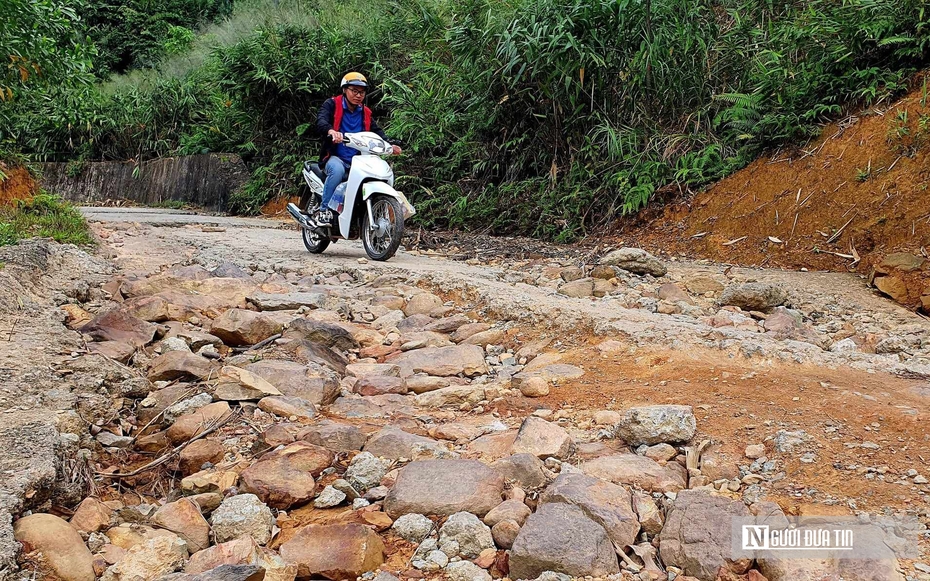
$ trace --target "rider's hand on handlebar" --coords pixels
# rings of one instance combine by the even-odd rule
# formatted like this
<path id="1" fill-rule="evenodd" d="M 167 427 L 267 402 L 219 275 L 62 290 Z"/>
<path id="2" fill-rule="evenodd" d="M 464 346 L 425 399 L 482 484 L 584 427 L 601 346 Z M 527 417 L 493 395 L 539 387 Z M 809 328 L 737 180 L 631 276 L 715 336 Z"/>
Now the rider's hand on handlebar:
<path id="1" fill-rule="evenodd" d="M 328 134 L 332 139 L 334 143 L 338 144 L 343 142 L 344 140 L 343 134 L 335 130 L 328 130 Z"/>

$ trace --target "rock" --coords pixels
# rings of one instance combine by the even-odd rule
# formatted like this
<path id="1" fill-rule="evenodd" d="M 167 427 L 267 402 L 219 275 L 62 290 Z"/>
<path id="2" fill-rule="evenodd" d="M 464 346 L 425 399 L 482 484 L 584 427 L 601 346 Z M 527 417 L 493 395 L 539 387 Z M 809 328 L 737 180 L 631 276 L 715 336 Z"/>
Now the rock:
<path id="1" fill-rule="evenodd" d="M 220 370 L 218 376 L 218 383 L 214 391 L 214 398 L 232 401 L 257 400 L 267 396 L 278 396 L 283 395 L 276 387 L 261 377 L 247 370 L 227 364 Z"/>
<path id="2" fill-rule="evenodd" d="M 642 275 L 648 274 L 657 277 L 664 276 L 667 272 L 666 266 L 658 259 L 644 250 L 636 248 L 623 248 L 610 252 L 599 260 L 599 265 L 614 266 L 632 273 Z"/>
<path id="3" fill-rule="evenodd" d="M 770 283 L 754 282 L 756 283 L 737 284 L 726 287 L 721 294 L 718 301 L 721 306 L 736 306 L 745 311 L 767 311 L 786 302 L 788 298 L 788 292 L 780 286 Z"/>
<path id="4" fill-rule="evenodd" d="M 99 432 L 96 437 L 97 441 L 104 447 L 109 448 L 116 448 L 125 449 L 130 447 L 133 442 L 133 438 L 128 436 L 119 436 L 108 431 Z"/>
<path id="5" fill-rule="evenodd" d="M 150 296 L 138 297 L 125 301 L 122 306 L 122 310 L 128 314 L 144 321 L 153 322 L 162 322 L 170 319 L 169 310 L 169 303 L 165 298 L 156 295 Z"/>
<path id="6" fill-rule="evenodd" d="M 750 444 L 745 449 L 745 456 L 750 459 L 756 459 L 760 458 L 765 455 L 765 448 L 764 444 Z"/>
<path id="7" fill-rule="evenodd" d="M 387 472 L 388 468 L 389 462 L 381 459 L 369 452 L 363 452 L 358 454 L 354 457 L 345 473 L 345 480 L 349 482 L 359 492 L 364 493 L 370 489 L 378 485 Z"/>
<path id="8" fill-rule="evenodd" d="M 544 486 L 549 482 L 543 462 L 535 454 L 526 453 L 519 453 L 496 461 L 490 466 L 502 475 L 507 481 L 516 483 L 522 488 L 531 490 Z"/>
<path id="9" fill-rule="evenodd" d="M 617 556 L 605 530 L 599 525 L 584 515 L 581 509 L 572 505 L 556 503 L 541 505 L 535 514 L 530 516 L 513 543 L 509 562 L 511 579 L 534 579 L 547 570 L 578 577 L 605 577 L 619 572 Z"/>
<path id="10" fill-rule="evenodd" d="M 403 310 L 407 317 L 420 314 L 428 314 L 435 309 L 442 306 L 443 302 L 441 298 L 433 294 L 424 292 L 416 294 L 409 299 Z"/>
<path id="11" fill-rule="evenodd" d="M 435 348 L 427 348 L 404 353 L 389 361 L 400 367 L 404 376 L 420 373 L 442 377 L 461 375 L 471 377 L 487 373 L 488 369 L 482 348 L 475 345 L 456 345 L 447 347 Z"/>
<path id="12" fill-rule="evenodd" d="M 263 411 L 285 418 L 295 417 L 299 420 L 309 420 L 314 418 L 317 414 L 317 409 L 312 403 L 299 397 L 287 396 L 271 396 L 263 397 L 258 403 L 258 407 Z"/>
<path id="13" fill-rule="evenodd" d="M 567 282 L 559 286 L 558 293 L 565 296 L 575 298 L 583 298 L 593 296 L 594 286 L 594 280 L 590 278 L 584 278 L 577 280 Z"/>
<path id="14" fill-rule="evenodd" d="M 463 326 L 472 322 L 466 315 L 459 314 L 442 318 L 427 325 L 423 330 L 427 331 L 443 333 L 453 333 Z"/>
<path id="15" fill-rule="evenodd" d="M 384 501 L 385 511 L 393 518 L 412 513 L 444 516 L 468 510 L 481 518 L 500 503 L 504 485 L 503 476 L 482 463 L 474 460 L 427 460 L 413 462 L 400 470 L 396 481 Z"/>
<path id="16" fill-rule="evenodd" d="M 384 544 L 376 533 L 367 527 L 357 524 L 337 524 L 333 525 L 310 525 L 299 530 L 295 536 L 280 546 L 281 557 L 287 562 L 296 564 L 298 568 L 298 577 L 322 576 L 332 580 L 353 579 L 367 572 L 376 570 L 384 561 Z"/>
<path id="17" fill-rule="evenodd" d="M 502 329 L 490 329 L 486 331 L 475 333 L 461 342 L 464 345 L 477 345 L 485 348 L 488 345 L 496 345 L 502 343 L 506 337 L 506 332 Z"/>
<path id="18" fill-rule="evenodd" d="M 217 402 L 203 407 L 192 413 L 181 416 L 167 429 L 167 437 L 174 445 L 189 440 L 220 421 L 232 413 L 227 402 Z"/>
<path id="19" fill-rule="evenodd" d="M 148 380 L 152 382 L 191 378 L 200 379 L 205 379 L 214 371 L 215 366 L 209 359 L 186 351 L 171 351 L 157 357 L 151 362 L 147 375 Z"/>
<path id="20" fill-rule="evenodd" d="M 185 541 L 190 552 L 196 552 L 207 548 L 210 544 L 210 526 L 201 514 L 199 505 L 188 499 L 184 498 L 167 504 L 157 510 L 153 516 L 152 521 L 159 526 L 177 534 Z"/>
<path id="21" fill-rule="evenodd" d="M 509 430 L 484 435 L 468 443 L 468 451 L 481 457 L 493 460 L 502 458 L 511 454 L 513 444 L 516 438 L 517 430 Z"/>
<path id="22" fill-rule="evenodd" d="M 516 500 L 506 500 L 487 513 L 482 521 L 491 528 L 498 523 L 507 520 L 511 520 L 516 522 L 522 526 L 526 519 L 532 512 L 528 506 L 522 501 Z"/>
<path id="23" fill-rule="evenodd" d="M 744 503 L 703 491 L 687 490 L 679 493 L 667 515 L 666 523 L 660 535 L 660 554 L 664 564 L 680 567 L 685 574 L 704 580 L 716 580 L 718 571 L 721 567 L 738 575 L 745 574 L 751 564 L 751 559 L 730 560 L 731 554 L 733 519 L 751 516 Z"/>
<path id="24" fill-rule="evenodd" d="M 609 456 L 604 456 L 585 461 L 580 468 L 584 473 L 610 482 L 632 486 L 638 486 L 650 492 L 661 492 L 678 491 L 686 488 L 686 473 L 684 468 L 676 462 L 670 462 L 665 466 L 661 466 L 653 460 L 645 457 L 627 453 Z"/>
<path id="25" fill-rule="evenodd" d="M 463 404 L 475 404 L 485 399 L 485 391 L 483 386 L 479 385 L 465 385 L 461 386 L 452 386 L 438 389 L 419 394 L 415 399 L 416 406 L 430 408 L 438 408 L 450 406 L 459 406 Z"/>
<path id="26" fill-rule="evenodd" d="M 634 492 L 632 498 L 632 505 L 641 527 L 642 531 L 652 536 L 658 535 L 661 531 L 664 524 L 664 518 L 661 511 L 652 497 L 640 492 Z"/>
<path id="27" fill-rule="evenodd" d="M 630 408 L 625 412 L 616 429 L 618 436 L 632 446 L 649 445 L 664 443 L 688 442 L 693 437 L 696 431 L 696 421 L 691 406 L 679 405 L 659 405 Z"/>
<path id="28" fill-rule="evenodd" d="M 44 561 L 55 575 L 63 581 L 94 581 L 96 577 L 93 565 L 93 556 L 86 546 L 77 530 L 59 517 L 42 513 L 36 513 L 19 519 L 13 525 L 13 538 L 22 544 L 24 552 L 40 551 Z"/>
<path id="29" fill-rule="evenodd" d="M 447 444 L 438 442 L 429 438 L 408 433 L 388 425 L 370 436 L 363 450 L 379 457 L 394 460 L 401 458 L 405 458 L 413 460 L 452 458 L 458 456 L 450 450 Z"/>
<path id="30" fill-rule="evenodd" d="M 678 451 L 672 446 L 668 444 L 662 443 L 647 447 L 643 455 L 661 464 L 671 460 L 678 455 Z"/>
<path id="31" fill-rule="evenodd" d="M 635 543 L 640 527 L 636 514 L 633 509 L 631 494 L 624 488 L 609 482 L 578 473 L 565 473 L 556 478 L 553 482 L 539 497 L 539 504 L 558 503 L 569 504 L 579 507 L 586 516 L 602 526 L 614 544 L 621 547 Z"/>
<path id="32" fill-rule="evenodd" d="M 811 441 L 811 436 L 802 430 L 795 431 L 779 430 L 774 437 L 773 442 L 774 451 L 781 453 L 790 453 L 794 452 L 796 448 L 802 447 Z"/>
<path id="33" fill-rule="evenodd" d="M 418 544 L 429 536 L 435 526 L 431 520 L 422 514 L 410 513 L 401 516 L 394 521 L 392 528 L 397 535 L 409 542 Z"/>
<path id="34" fill-rule="evenodd" d="M 204 463 L 217 464 L 223 460 L 225 456 L 225 447 L 219 442 L 214 440 L 203 439 L 192 442 L 180 452 L 179 459 L 179 468 L 185 477 L 200 471 Z"/>
<path id="35" fill-rule="evenodd" d="M 572 365 L 564 364 L 549 364 L 537 367 L 534 364 L 538 363 L 546 355 L 542 355 L 526 366 L 524 370 L 513 377 L 513 387 L 520 388 L 523 381 L 525 381 L 533 377 L 539 377 L 550 383 L 557 384 L 570 380 L 579 378 L 584 375 L 584 371 L 580 368 Z"/>
<path id="36" fill-rule="evenodd" d="M 434 322 L 434 319 L 427 314 L 417 314 L 406 318 L 396 324 L 396 329 L 403 334 L 420 332 L 424 330 L 426 326 Z"/>
<path id="37" fill-rule="evenodd" d="M 444 571 L 450 581 L 491 581 L 492 577 L 488 572 L 474 563 L 467 561 L 457 561 L 449 564 Z"/>
<path id="38" fill-rule="evenodd" d="M 242 309 L 234 308 L 228 310 L 214 320 L 210 329 L 210 333 L 218 337 L 226 344 L 232 346 L 253 345 L 281 332 L 283 326 L 267 315 Z"/>
<path id="39" fill-rule="evenodd" d="M 217 471 L 210 469 L 196 473 L 182 479 L 181 484 L 182 491 L 187 494 L 224 493 L 237 484 L 239 478 L 239 474 L 233 471 Z"/>
<path id="40" fill-rule="evenodd" d="M 459 553 L 462 557 L 470 559 L 478 557 L 484 549 L 495 548 L 490 528 L 470 512 L 458 512 L 450 516 L 439 530 L 439 542 L 440 546 L 453 541 L 459 544 Z"/>
<path id="41" fill-rule="evenodd" d="M 117 563 L 109 568 L 101 578 L 101 581 L 152 581 L 181 569 L 184 565 L 188 557 L 188 551 L 187 544 L 179 536 L 173 535 L 159 536 L 144 541 L 130 548 L 122 559 Z"/>
<path id="42" fill-rule="evenodd" d="M 495 524 L 492 528 L 492 536 L 494 541 L 497 546 L 503 549 L 510 549 L 519 533 L 521 527 L 517 522 L 510 520 L 505 520 Z"/>
<path id="43" fill-rule="evenodd" d="M 326 304 L 327 294 L 316 292 L 299 292 L 279 294 L 265 293 L 258 292 L 247 297 L 248 302 L 255 306 L 260 311 L 265 312 L 269 311 L 296 310 L 302 307 L 307 307 L 315 309 L 323 308 Z"/>
<path id="44" fill-rule="evenodd" d="M 202 513 L 206 515 L 212 513 L 215 509 L 219 507 L 223 500 L 223 496 L 218 493 L 204 493 L 188 496 L 187 498 L 197 503 Z"/>
<path id="45" fill-rule="evenodd" d="M 593 418 L 595 425 L 603 425 L 612 426 L 618 423 L 623 417 L 621 413 L 610 410 L 603 410 L 596 412 Z"/>
<path id="46" fill-rule="evenodd" d="M 391 364 L 354 363 L 346 366 L 346 376 L 351 377 L 361 378 L 373 376 L 377 376 L 400 377 L 401 370 L 399 366 Z"/>
<path id="47" fill-rule="evenodd" d="M 297 439 L 305 441 L 328 449 L 334 452 L 346 452 L 360 450 L 367 440 L 367 436 L 360 431 L 356 426 L 325 420 L 317 424 L 305 428 L 297 434 Z"/>
<path id="48" fill-rule="evenodd" d="M 301 339 L 327 347 L 344 351 L 360 348 L 359 344 L 349 331 L 339 325 L 310 319 L 298 319 L 291 322 L 288 328 L 282 336 L 288 339 Z"/>
<path id="49" fill-rule="evenodd" d="M 699 295 L 703 295 L 709 292 L 716 293 L 721 291 L 725 288 L 723 284 L 709 276 L 702 275 L 700 276 L 696 276 L 686 279 L 685 286 L 690 292 Z"/>
<path id="50" fill-rule="evenodd" d="M 339 381 L 336 375 L 317 364 L 305 365 L 295 362 L 280 360 L 267 359 L 247 365 L 246 369 L 266 380 L 286 396 L 298 397 L 318 406 L 332 404 L 339 396 L 340 390 Z"/>
<path id="51" fill-rule="evenodd" d="M 461 325 L 455 332 L 453 332 L 450 338 L 454 343 L 459 343 L 477 333 L 483 332 L 492 329 L 490 324 L 482 322 L 475 322 Z"/>
<path id="52" fill-rule="evenodd" d="M 886 272 L 895 269 L 904 272 L 912 272 L 921 270 L 926 261 L 925 259 L 910 253 L 902 252 L 887 254 L 883 259 L 879 266 L 880 269 Z"/>
<path id="53" fill-rule="evenodd" d="M 881 276 L 874 279 L 873 283 L 876 288 L 884 294 L 896 301 L 902 303 L 908 303 L 909 299 L 909 295 L 907 283 L 897 276 L 891 275 L 889 276 Z"/>
<path id="54" fill-rule="evenodd" d="M 103 341 L 99 342 L 89 343 L 87 347 L 89 352 L 101 355 L 122 363 L 127 363 L 137 349 L 134 346 L 128 343 L 117 341 Z"/>
<path id="55" fill-rule="evenodd" d="M 225 542 L 221 542 L 216 545 L 193 554 L 184 569 L 185 573 L 194 575 L 212 570 L 223 565 L 253 565 L 260 566 L 265 564 L 261 549 L 252 538 L 246 536 Z"/>
<path id="56" fill-rule="evenodd" d="M 537 417 L 531 416 L 524 420 L 518 432 L 512 448 L 515 454 L 528 453 L 543 458 L 553 457 L 563 459 L 571 455 L 574 449 L 574 442 L 569 434 L 559 426 Z"/>
<path id="57" fill-rule="evenodd" d="M 306 503 L 312 498 L 315 490 L 314 478 L 331 465 L 335 456 L 330 450 L 302 441 L 297 441 L 282 448 L 264 455 L 258 461 L 241 473 L 241 490 L 255 495 L 272 508 L 287 509 L 294 505 Z"/>
<path id="58" fill-rule="evenodd" d="M 314 501 L 314 507 L 318 509 L 324 509 L 336 507 L 346 500 L 347 496 L 344 492 L 339 491 L 330 485 L 325 487 L 320 493 Z"/>
<path id="59" fill-rule="evenodd" d="M 370 376 L 358 379 L 355 386 L 354 391 L 363 396 L 373 396 L 389 394 L 406 394 L 408 390 L 405 380 L 399 377 L 381 376 Z"/>
<path id="60" fill-rule="evenodd" d="M 260 545 L 266 545 L 271 539 L 272 527 L 276 524 L 271 511 L 255 494 L 239 494 L 225 499 L 213 513 L 210 520 L 217 543 L 222 543 L 247 536 Z"/>
<path id="61" fill-rule="evenodd" d="M 99 499 L 88 497 L 79 504 L 70 520 L 70 524 L 79 531 L 90 533 L 100 531 L 110 527 L 113 514 L 113 510 L 101 501 Z"/>
<path id="62" fill-rule="evenodd" d="M 664 300 L 672 302 L 672 303 L 683 302 L 690 304 L 694 304 L 694 302 L 689 295 L 674 283 L 667 283 L 660 286 L 657 291 L 657 295 L 660 300 Z"/>
<path id="63" fill-rule="evenodd" d="M 152 528 L 148 526 L 135 524 L 124 524 L 108 529 L 105 534 L 112 545 L 125 550 L 128 550 L 135 546 L 153 538 L 161 536 L 165 536 L 173 538 L 179 538 L 175 534 L 165 530 Z"/>
<path id="64" fill-rule="evenodd" d="M 393 521 L 386 513 L 379 511 L 369 511 L 361 513 L 362 520 L 373 527 L 378 532 L 382 532 L 392 527 Z"/>
<path id="65" fill-rule="evenodd" d="M 214 277 L 221 278 L 227 278 L 250 279 L 251 277 L 249 274 L 236 264 L 228 262 L 225 262 L 220 264 L 209 273 Z"/>
<path id="66" fill-rule="evenodd" d="M 537 376 L 532 376 L 519 383 L 519 389 L 522 395 L 533 398 L 538 397 L 542 397 L 548 395 L 550 391 L 548 382 L 545 378 Z"/>
<path id="67" fill-rule="evenodd" d="M 114 309 L 97 316 L 78 329 L 82 334 L 90 336 L 96 341 L 115 341 L 129 344 L 138 349 L 148 344 L 155 338 L 156 326 L 138 318 L 121 309 Z"/>

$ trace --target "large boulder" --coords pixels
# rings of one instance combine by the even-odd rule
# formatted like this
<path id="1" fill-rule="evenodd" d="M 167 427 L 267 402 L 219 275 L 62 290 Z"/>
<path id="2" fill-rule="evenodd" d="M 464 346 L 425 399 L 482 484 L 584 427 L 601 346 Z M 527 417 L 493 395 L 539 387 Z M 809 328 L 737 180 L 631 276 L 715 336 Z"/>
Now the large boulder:
<path id="1" fill-rule="evenodd" d="M 393 518 L 412 513 L 447 516 L 458 512 L 467 511 L 482 517 L 501 502 L 504 480 L 500 474 L 481 462 L 473 460 L 428 460 L 413 462 L 400 470 L 395 484 L 384 501 L 384 510 Z"/>
<path id="2" fill-rule="evenodd" d="M 309 501 L 313 496 L 316 486 L 314 478 L 331 465 L 334 459 L 333 451 L 302 441 L 298 441 L 263 456 L 254 464 L 240 474 L 241 491 L 254 494 L 271 507 L 278 509 L 287 509 L 294 505 L 303 504 Z"/>
<path id="3" fill-rule="evenodd" d="M 247 370 L 264 379 L 277 388 L 283 395 L 302 398 L 315 405 L 328 405 L 332 403 L 339 397 L 340 391 L 339 380 L 335 373 L 317 364 L 304 365 L 299 363 L 284 360 L 267 359 L 247 365 Z"/>
<path id="4" fill-rule="evenodd" d="M 491 467 L 503 475 L 506 480 L 512 482 L 525 489 L 535 489 L 546 485 L 549 480 L 544 464 L 536 455 L 527 453 L 520 453 L 501 459 L 491 463 Z"/>
<path id="5" fill-rule="evenodd" d="M 438 459 L 453 458 L 457 456 L 446 443 L 441 443 L 429 438 L 408 433 L 404 431 L 391 426 L 387 426 L 370 436 L 363 450 L 376 456 L 393 460 L 404 458 L 411 460 Z"/>
<path id="6" fill-rule="evenodd" d="M 541 505 L 535 514 L 529 517 L 514 541 L 509 561 L 511 579 L 534 579 L 544 572 L 550 571 L 577 577 L 603 577 L 619 573 L 619 566 L 615 550 L 604 528 L 586 516 L 580 508 L 569 504 L 554 503 Z"/>
<path id="7" fill-rule="evenodd" d="M 210 518 L 216 542 L 221 543 L 242 537 L 249 537 L 259 544 L 264 545 L 270 541 L 272 529 L 275 521 L 270 509 L 254 494 L 239 494 L 223 500 L 219 507 L 214 510 Z"/>
<path id="8" fill-rule="evenodd" d="M 734 519 L 750 517 L 749 511 L 743 502 L 704 491 L 689 490 L 680 492 L 668 513 L 665 525 L 660 534 L 660 555 L 665 564 L 679 567 L 686 574 L 704 581 L 716 581 L 721 567 L 738 575 L 745 573 L 751 564 L 751 559 L 730 559 Z"/>
<path id="9" fill-rule="evenodd" d="M 283 334 L 284 338 L 310 341 L 327 347 L 345 351 L 359 348 L 359 344 L 349 331 L 339 325 L 311 319 L 298 319 L 291 322 L 288 328 Z"/>
<path id="10" fill-rule="evenodd" d="M 132 315 L 121 309 L 115 309 L 97 316 L 79 329 L 80 332 L 91 337 L 97 341 L 115 341 L 129 344 L 137 348 L 143 347 L 153 340 L 156 332 L 156 326 Z"/>
<path id="11" fill-rule="evenodd" d="M 616 427 L 617 435 L 632 446 L 685 442 L 689 441 L 694 435 L 696 431 L 696 422 L 691 405 L 657 405 L 630 408 L 624 414 Z"/>
<path id="12" fill-rule="evenodd" d="M 730 285 L 723 290 L 718 301 L 721 306 L 736 306 L 746 311 L 767 311 L 786 302 L 788 298 L 788 292 L 782 287 L 771 283 L 756 282 L 752 283 Z"/>
<path id="13" fill-rule="evenodd" d="M 294 563 L 298 566 L 297 576 L 303 578 L 319 576 L 334 580 L 353 579 L 378 568 L 384 561 L 384 544 L 378 535 L 367 527 L 357 524 L 337 524 L 335 525 L 311 525 L 303 528 L 292 538 L 283 544 L 280 549 L 281 557 L 288 563 Z"/>
<path id="14" fill-rule="evenodd" d="M 17 520 L 13 526 L 13 538 L 23 544 L 23 551 L 29 553 L 36 551 L 41 552 L 44 561 L 55 575 L 63 581 L 94 581 L 93 556 L 86 546 L 77 530 L 61 518 L 48 514 L 36 513 Z"/>
<path id="15" fill-rule="evenodd" d="M 527 453 L 543 458 L 553 457 L 564 459 L 571 455 L 574 450 L 574 441 L 566 430 L 557 425 L 535 416 L 530 416 L 525 419 L 518 432 L 512 448 L 514 454 Z"/>
<path id="16" fill-rule="evenodd" d="M 114 565 L 108 568 L 101 578 L 101 581 L 153 581 L 163 576 L 176 572 L 184 566 L 189 554 L 187 543 L 178 536 L 173 534 L 169 534 L 148 539 L 130 548 L 124 556 Z"/>
<path id="17" fill-rule="evenodd" d="M 347 452 L 360 450 L 367 441 L 368 436 L 355 426 L 327 420 L 323 420 L 316 424 L 305 428 L 297 434 L 296 439 L 305 441 L 328 449 L 334 452 Z"/>
<path id="18" fill-rule="evenodd" d="M 667 268 L 662 261 L 644 250 L 637 248 L 622 248 L 613 251 L 602 257 L 599 262 L 600 265 L 611 266 L 615 266 L 619 268 L 636 274 L 643 275 L 647 274 L 657 277 L 664 276 L 667 272 Z"/>
<path id="19" fill-rule="evenodd" d="M 320 308 L 324 307 L 327 299 L 327 294 L 319 292 L 268 293 L 261 292 L 257 292 L 247 297 L 248 302 L 253 305 L 260 311 L 298 310 L 302 307 L 316 308 Z"/>
<path id="20" fill-rule="evenodd" d="M 407 376 L 417 373 L 424 373 L 428 375 L 443 377 L 459 375 L 472 376 L 482 375 L 488 372 L 484 351 L 481 347 L 474 345 L 456 345 L 445 347 L 420 349 L 406 352 L 390 360 L 390 363 L 398 365 L 401 369 L 402 375 Z"/>
<path id="21" fill-rule="evenodd" d="M 556 478 L 553 483 L 540 495 L 539 504 L 558 503 L 575 505 L 582 509 L 585 515 L 601 525 L 616 546 L 624 547 L 635 543 L 640 527 L 636 514 L 633 509 L 631 494 L 627 489 L 600 479 L 578 473 L 565 473 Z"/>
<path id="22" fill-rule="evenodd" d="M 96 498 L 88 497 L 81 502 L 76 509 L 70 520 L 70 524 L 79 531 L 89 533 L 99 531 L 110 527 L 113 514 L 113 510 L 101 501 Z"/>
<path id="23" fill-rule="evenodd" d="M 153 523 L 178 535 L 186 542 L 190 552 L 196 552 L 207 548 L 210 544 L 210 526 L 202 515 L 198 504 L 185 498 L 168 503 L 157 510 L 152 519 Z"/>
<path id="24" fill-rule="evenodd" d="M 598 457 L 584 462 L 580 467 L 584 473 L 613 483 L 639 487 L 651 492 L 661 492 L 678 491 L 686 488 L 687 484 L 686 478 L 687 474 L 684 468 L 674 461 L 662 466 L 648 457 L 627 453 L 614 455 Z"/>
<path id="25" fill-rule="evenodd" d="M 226 344 L 232 346 L 253 345 L 281 332 L 283 325 L 270 316 L 253 311 L 233 308 L 228 310 L 213 321 L 210 332 L 221 339 Z"/>
<path id="26" fill-rule="evenodd" d="M 170 381 L 178 379 L 205 379 L 215 370 L 215 366 L 209 359 L 192 353 L 188 351 L 170 351 L 152 360 L 147 376 L 149 381 Z"/>

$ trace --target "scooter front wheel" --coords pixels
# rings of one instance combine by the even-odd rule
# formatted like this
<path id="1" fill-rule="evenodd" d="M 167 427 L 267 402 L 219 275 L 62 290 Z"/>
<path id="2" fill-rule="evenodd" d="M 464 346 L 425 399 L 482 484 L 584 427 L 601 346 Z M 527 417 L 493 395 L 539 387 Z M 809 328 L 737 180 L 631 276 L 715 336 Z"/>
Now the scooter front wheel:
<path id="1" fill-rule="evenodd" d="M 396 252 L 400 244 L 404 228 L 404 212 L 401 203 L 393 197 L 380 195 L 373 198 L 371 206 L 371 216 L 366 212 L 363 219 L 362 228 L 362 240 L 366 253 L 373 261 L 384 261 L 390 259 Z"/>

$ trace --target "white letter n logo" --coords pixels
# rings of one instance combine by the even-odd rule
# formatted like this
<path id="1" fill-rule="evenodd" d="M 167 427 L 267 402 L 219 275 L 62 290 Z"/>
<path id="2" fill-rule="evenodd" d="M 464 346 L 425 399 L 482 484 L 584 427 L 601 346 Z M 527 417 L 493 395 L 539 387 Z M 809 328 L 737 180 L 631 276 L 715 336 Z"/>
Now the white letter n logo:
<path id="1" fill-rule="evenodd" d="M 766 525 L 742 525 L 742 550 L 767 550 L 769 547 L 769 527 Z"/>

